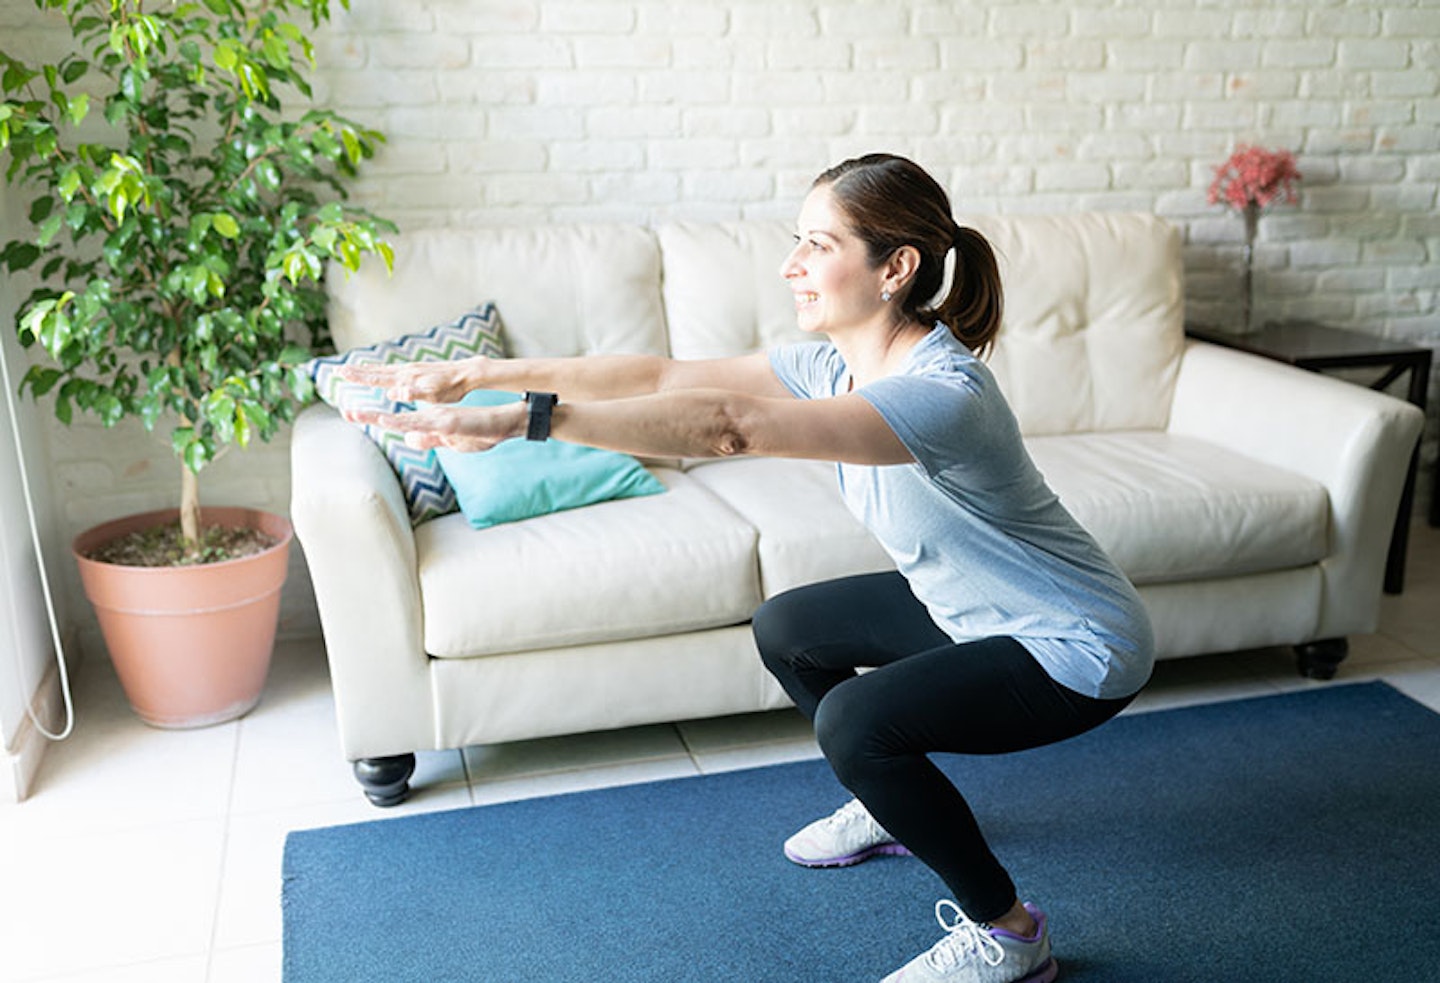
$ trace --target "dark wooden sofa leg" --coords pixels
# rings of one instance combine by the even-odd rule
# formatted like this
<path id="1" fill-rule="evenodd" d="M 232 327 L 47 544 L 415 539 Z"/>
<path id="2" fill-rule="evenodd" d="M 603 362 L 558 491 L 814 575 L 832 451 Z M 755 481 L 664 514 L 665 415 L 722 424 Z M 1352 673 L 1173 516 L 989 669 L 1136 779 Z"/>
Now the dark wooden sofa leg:
<path id="1" fill-rule="evenodd" d="M 353 762 L 353 772 L 371 803 L 380 807 L 391 807 L 403 803 L 408 797 L 410 792 L 409 779 L 415 770 L 416 758 L 412 752 L 400 755 L 362 759 Z"/>
<path id="2" fill-rule="evenodd" d="M 1318 640 L 1295 646 L 1299 672 L 1303 677 L 1321 680 L 1333 679 L 1340 663 L 1344 660 L 1348 652 L 1348 641 L 1343 637 L 1339 638 Z"/>

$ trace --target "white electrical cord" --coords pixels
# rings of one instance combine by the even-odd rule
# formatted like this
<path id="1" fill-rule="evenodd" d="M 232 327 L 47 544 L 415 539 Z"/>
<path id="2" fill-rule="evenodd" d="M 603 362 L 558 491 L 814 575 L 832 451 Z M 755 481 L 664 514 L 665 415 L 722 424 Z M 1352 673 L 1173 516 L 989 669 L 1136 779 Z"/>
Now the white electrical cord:
<path id="1" fill-rule="evenodd" d="M 22 693 L 28 717 L 39 732 L 46 738 L 53 741 L 65 740 L 72 733 L 75 721 L 75 714 L 66 661 L 42 549 L 29 481 L 11 380 L 2 342 L 0 342 L 0 376 L 6 396 L 20 479 L 38 571 L 53 641 L 60 685 L 65 709 L 65 726 L 59 734 L 51 733 L 37 717 L 30 693 Z M 16 638 L 17 669 L 23 690 L 25 689 L 24 666 L 20 659 L 19 624 L 13 628 Z"/>

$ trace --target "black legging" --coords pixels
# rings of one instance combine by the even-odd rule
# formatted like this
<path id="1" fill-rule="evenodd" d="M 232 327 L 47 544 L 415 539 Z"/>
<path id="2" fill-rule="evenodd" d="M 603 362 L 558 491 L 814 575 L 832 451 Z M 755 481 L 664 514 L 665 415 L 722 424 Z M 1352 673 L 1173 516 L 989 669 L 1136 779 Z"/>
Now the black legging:
<path id="1" fill-rule="evenodd" d="M 763 661 L 803 713 L 813 721 L 818 742 L 836 775 L 887 831 L 941 877 L 967 915 L 979 923 L 1002 917 L 1017 900 L 1014 883 L 990 850 L 964 797 L 926 755 L 930 752 L 998 754 L 1050 744 L 1084 732 L 1115 716 L 1134 698 L 1096 700 L 1057 684 L 1015 639 L 1003 636 L 956 645 L 936 625 L 899 573 L 884 573 L 846 578 L 795 589 L 766 601 L 754 615 L 754 633 Z M 1036 801 L 1043 801 L 1044 789 L 1036 789 Z M 877 667 L 859 675 L 856 667 Z"/>

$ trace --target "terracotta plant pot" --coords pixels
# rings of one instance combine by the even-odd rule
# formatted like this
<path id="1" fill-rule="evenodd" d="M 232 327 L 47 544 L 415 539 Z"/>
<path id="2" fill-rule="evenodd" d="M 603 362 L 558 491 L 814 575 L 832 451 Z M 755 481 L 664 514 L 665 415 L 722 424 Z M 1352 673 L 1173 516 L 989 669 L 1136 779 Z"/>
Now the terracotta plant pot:
<path id="1" fill-rule="evenodd" d="M 246 508 L 205 508 L 203 523 L 259 528 L 277 540 L 277 545 L 257 555 L 217 563 L 180 567 L 135 567 L 96 562 L 82 554 L 118 536 L 177 519 L 177 509 L 130 516 L 97 526 L 77 536 L 72 545 L 87 598 L 94 607 L 104 639 L 131 708 L 147 723 L 162 728 L 198 728 L 242 717 L 258 703 L 270 665 L 292 530 L 286 518 Z"/>

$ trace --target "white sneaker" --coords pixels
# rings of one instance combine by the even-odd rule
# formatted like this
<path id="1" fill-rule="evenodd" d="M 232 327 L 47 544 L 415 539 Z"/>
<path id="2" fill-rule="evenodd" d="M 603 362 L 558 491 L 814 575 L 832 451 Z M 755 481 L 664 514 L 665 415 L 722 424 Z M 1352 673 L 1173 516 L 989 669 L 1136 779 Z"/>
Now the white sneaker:
<path id="1" fill-rule="evenodd" d="M 1029 904 L 1025 906 L 1038 925 L 1033 937 L 1023 938 L 1003 929 L 973 922 L 952 901 L 942 900 L 936 903 L 936 918 L 947 934 L 929 950 L 884 979 L 881 983 L 1051 983 L 1058 976 L 1058 966 L 1052 958 L 1045 915 Z M 953 911 L 953 919 L 947 922 L 945 908 Z"/>
<path id="2" fill-rule="evenodd" d="M 909 851 L 886 832 L 871 816 L 858 799 L 852 799 L 830 816 L 812 823 L 795 834 L 784 843 L 784 854 L 793 862 L 806 867 L 842 867 L 855 864 L 877 855 L 909 855 Z"/>

